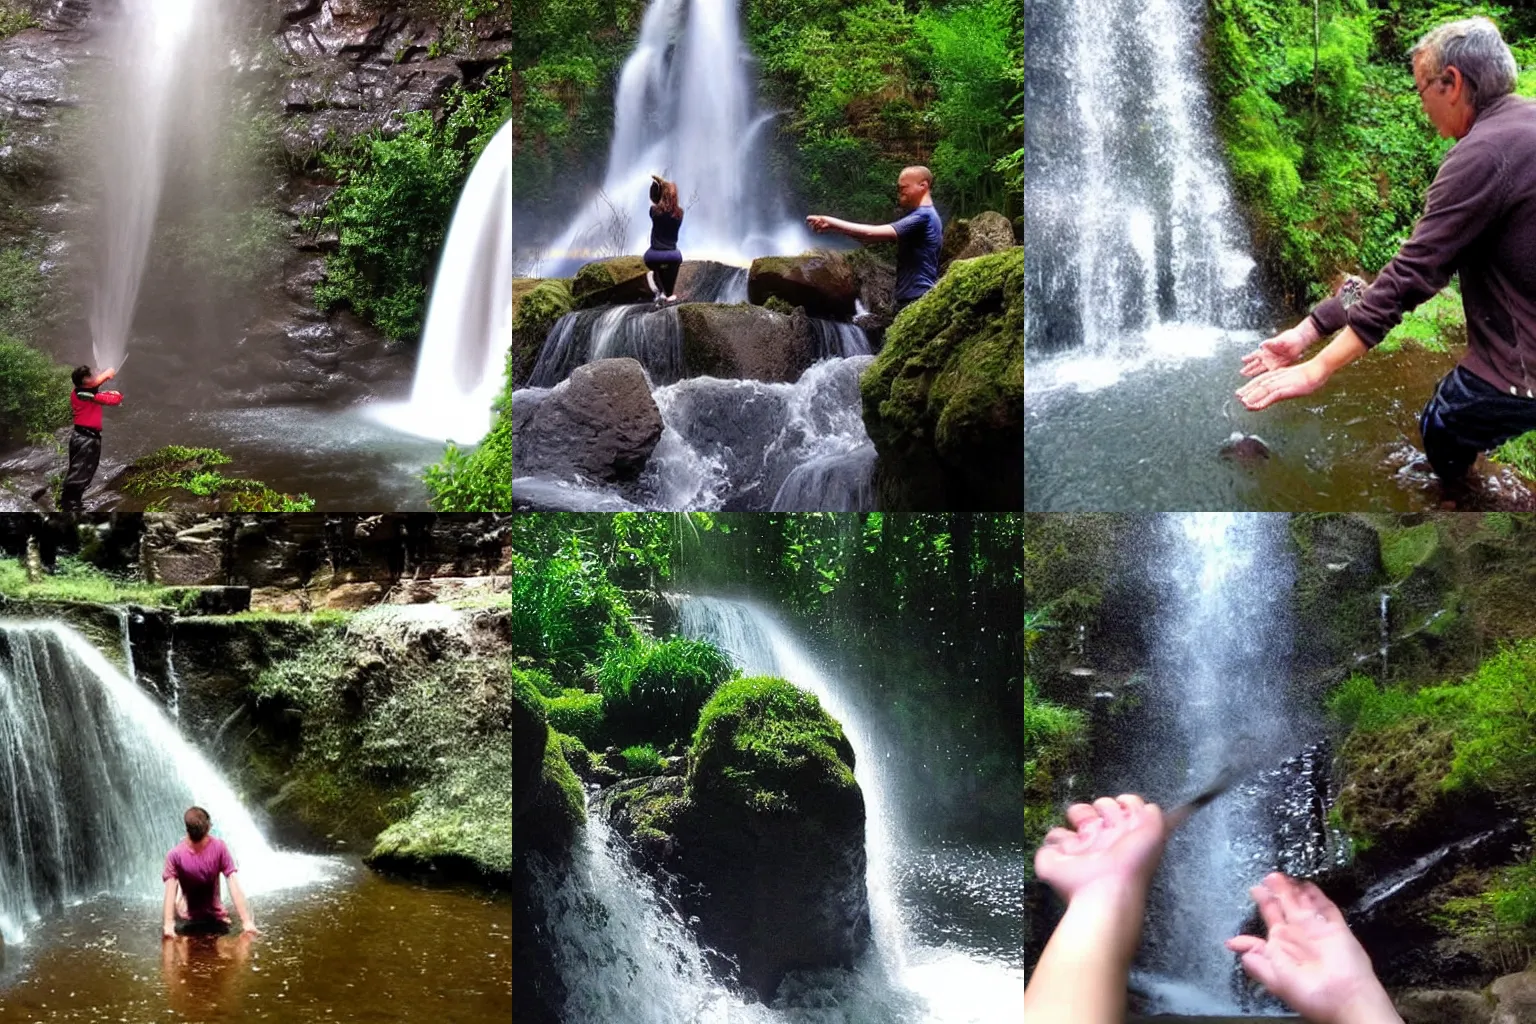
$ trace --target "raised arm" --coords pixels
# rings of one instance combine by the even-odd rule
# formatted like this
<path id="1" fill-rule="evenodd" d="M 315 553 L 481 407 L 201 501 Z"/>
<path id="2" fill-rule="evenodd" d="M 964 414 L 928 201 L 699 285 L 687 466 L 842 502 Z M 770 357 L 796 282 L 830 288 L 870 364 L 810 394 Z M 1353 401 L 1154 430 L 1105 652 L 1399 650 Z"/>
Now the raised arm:
<path id="1" fill-rule="evenodd" d="M 165 880 L 163 906 L 163 939 L 176 939 L 174 913 L 178 888 L 178 882 L 176 878 L 172 877 Z"/>
<path id="2" fill-rule="evenodd" d="M 808 226 L 818 234 L 829 230 L 845 234 L 862 242 L 894 241 L 898 238 L 896 229 L 890 224 L 879 225 L 858 223 L 821 215 L 811 215 L 806 218 Z"/>

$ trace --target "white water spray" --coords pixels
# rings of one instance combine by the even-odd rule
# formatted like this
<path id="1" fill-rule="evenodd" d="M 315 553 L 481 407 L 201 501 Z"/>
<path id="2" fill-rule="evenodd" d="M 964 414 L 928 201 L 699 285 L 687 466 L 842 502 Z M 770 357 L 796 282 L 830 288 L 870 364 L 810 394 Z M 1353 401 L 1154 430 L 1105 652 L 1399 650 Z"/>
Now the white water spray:
<path id="1" fill-rule="evenodd" d="M 479 157 L 458 200 L 433 285 L 411 396 L 407 403 L 378 405 L 369 410 L 379 421 L 412 434 L 466 444 L 478 443 L 491 426 L 493 404 L 503 385 L 505 361 L 511 345 L 512 293 L 511 166 L 512 148 L 510 120 L 497 133 Z"/>
<path id="2" fill-rule="evenodd" d="M 102 237 L 90 323 L 95 367 L 120 366 L 124 358 L 168 170 L 173 139 L 177 129 L 206 133 L 207 125 L 190 124 L 185 109 L 189 97 L 209 108 L 219 77 L 212 69 L 212 56 L 221 53 L 220 19 L 223 0 L 123 0 L 107 31 L 113 67 L 104 95 L 105 103 L 99 129 L 99 173 L 103 187 L 99 219 Z"/>
<path id="3" fill-rule="evenodd" d="M 621 71 L 615 97 L 614 134 L 602 190 L 586 202 L 543 261 L 540 277 L 555 263 L 642 252 L 649 242 L 649 180 L 653 173 L 677 182 L 685 215 L 679 244 L 686 258 L 742 264 L 759 255 L 799 253 L 811 243 L 801 222 L 785 218 L 774 186 L 767 180 L 761 147 L 768 116 L 754 111 L 751 57 L 741 41 L 736 0 L 653 0 L 643 19 L 637 44 Z"/>
<path id="4" fill-rule="evenodd" d="M 274 851 L 221 774 L 183 738 L 155 702 L 74 631 L 58 623 L 0 622 L 0 933 L 7 945 L 24 941 L 29 927 L 59 906 L 107 892 L 153 900 L 162 889 L 160 872 L 166 852 L 182 838 L 182 813 L 193 803 L 208 809 L 217 835 L 229 843 L 247 893 L 255 894 L 308 883 L 329 873 L 326 859 Z"/>

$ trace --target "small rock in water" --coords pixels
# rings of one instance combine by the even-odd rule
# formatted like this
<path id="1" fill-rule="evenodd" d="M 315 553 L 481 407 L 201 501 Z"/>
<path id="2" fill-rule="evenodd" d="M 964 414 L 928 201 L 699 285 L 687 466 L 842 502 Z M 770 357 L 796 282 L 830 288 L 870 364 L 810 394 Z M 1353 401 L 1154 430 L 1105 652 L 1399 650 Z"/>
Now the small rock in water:
<path id="1" fill-rule="evenodd" d="M 1270 457 L 1270 448 L 1256 435 L 1246 435 L 1235 431 L 1223 444 L 1219 451 L 1220 457 L 1244 464 L 1253 464 Z"/>

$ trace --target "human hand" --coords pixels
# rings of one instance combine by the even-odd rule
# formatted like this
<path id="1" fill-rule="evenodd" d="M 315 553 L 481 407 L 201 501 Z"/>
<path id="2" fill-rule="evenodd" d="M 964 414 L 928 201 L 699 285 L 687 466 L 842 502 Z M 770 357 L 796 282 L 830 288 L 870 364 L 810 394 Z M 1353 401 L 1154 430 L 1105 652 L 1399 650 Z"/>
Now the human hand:
<path id="1" fill-rule="evenodd" d="M 1280 873 L 1272 873 L 1250 891 L 1266 925 L 1267 939 L 1242 934 L 1226 941 L 1227 948 L 1240 954 L 1244 970 L 1290 1007 L 1317 1024 L 1402 1024 L 1388 996 L 1375 975 L 1368 955 L 1350 931 L 1338 907 L 1311 883 L 1299 883 Z"/>
<path id="2" fill-rule="evenodd" d="M 177 937 L 173 926 L 163 926 L 162 941 L 175 940 Z"/>
<path id="3" fill-rule="evenodd" d="M 1322 363 L 1315 359 L 1293 366 L 1289 366 L 1263 373 L 1237 391 L 1236 395 L 1250 412 L 1261 410 L 1277 402 L 1310 394 L 1326 383 L 1329 373 Z"/>
<path id="4" fill-rule="evenodd" d="M 243 923 L 242 931 L 242 935 L 248 935 L 255 936 L 263 934 L 256 926 L 253 921 L 247 921 Z"/>
<path id="5" fill-rule="evenodd" d="M 815 232 L 819 234 L 829 230 L 830 226 L 828 217 L 823 215 L 808 215 L 806 218 L 807 225 Z"/>
<path id="6" fill-rule="evenodd" d="M 1162 810 L 1155 804 L 1147 804 L 1137 795 L 1123 795 L 1116 799 L 1101 797 L 1092 804 L 1076 804 L 1066 810 L 1072 829 L 1054 827 L 1046 836 L 1035 857 L 1035 873 L 1069 903 L 1090 891 L 1144 893 L 1161 855 L 1167 835 Z"/>
<path id="7" fill-rule="evenodd" d="M 1292 365 L 1321 336 L 1309 316 L 1299 324 L 1261 343 L 1259 348 L 1245 355 L 1241 371 L 1243 376 L 1252 377 Z"/>

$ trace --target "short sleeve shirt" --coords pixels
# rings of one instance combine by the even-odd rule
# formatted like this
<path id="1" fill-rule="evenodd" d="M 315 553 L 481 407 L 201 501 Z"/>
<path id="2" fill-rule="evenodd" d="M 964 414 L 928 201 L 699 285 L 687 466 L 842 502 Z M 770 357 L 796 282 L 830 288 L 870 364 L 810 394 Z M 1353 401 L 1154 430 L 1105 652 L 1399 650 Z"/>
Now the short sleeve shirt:
<path id="1" fill-rule="evenodd" d="M 211 836 L 201 851 L 194 850 L 189 840 L 184 840 L 168 852 L 162 876 L 162 882 L 176 878 L 186 899 L 189 921 L 219 920 L 228 922 L 229 918 L 220 901 L 220 875 L 231 875 L 238 870 L 225 842 Z"/>
<path id="2" fill-rule="evenodd" d="M 939 256 L 943 238 L 942 222 L 933 205 L 921 205 L 891 225 L 897 233 L 897 266 L 894 299 L 899 302 L 911 301 L 920 297 L 933 287 L 937 281 Z"/>

